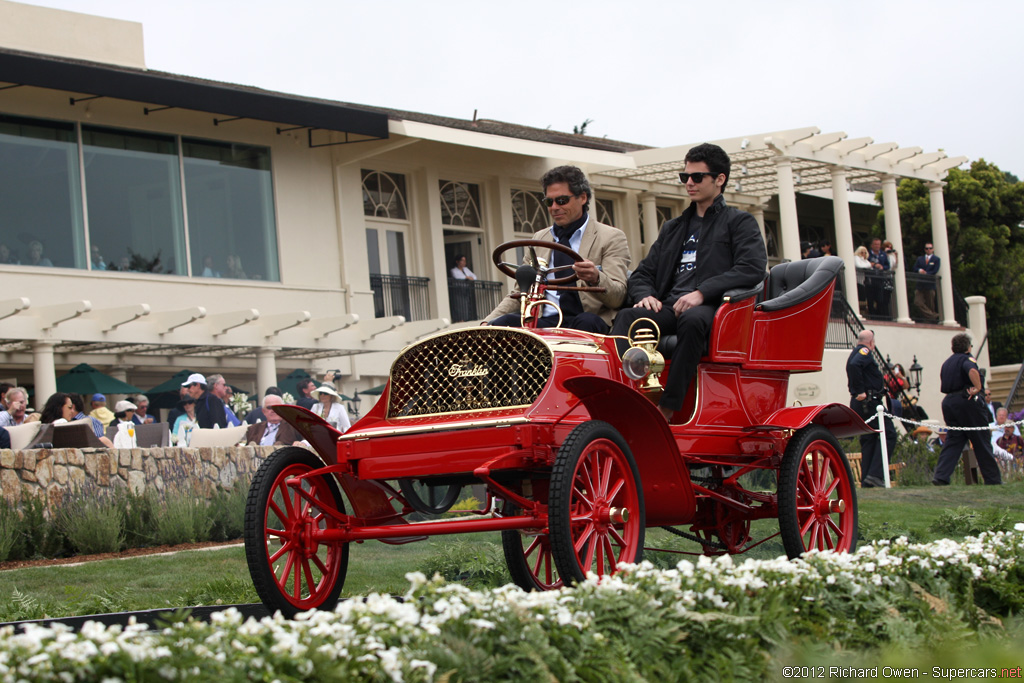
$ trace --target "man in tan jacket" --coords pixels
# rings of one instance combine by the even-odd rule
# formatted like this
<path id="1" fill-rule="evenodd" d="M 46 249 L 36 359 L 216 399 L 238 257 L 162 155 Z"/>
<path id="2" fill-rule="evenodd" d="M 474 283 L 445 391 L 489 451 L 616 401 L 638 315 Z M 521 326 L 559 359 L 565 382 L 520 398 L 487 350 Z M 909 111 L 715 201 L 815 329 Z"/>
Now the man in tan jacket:
<path id="1" fill-rule="evenodd" d="M 547 298 L 562 310 L 562 327 L 603 334 L 608 332 L 616 312 L 624 301 L 630 256 L 625 235 L 622 231 L 591 219 L 588 212 L 593 193 L 584 172 L 573 166 L 560 166 L 549 171 L 543 178 L 544 200 L 554 224 L 535 233 L 533 239 L 560 243 L 576 251 L 584 260 L 572 265 L 579 286 L 602 287 L 606 292 L 548 291 Z M 519 299 L 510 296 L 505 298 L 484 320 L 484 324 L 508 326 L 521 325 Z M 558 314 L 552 306 L 543 306 L 538 327 L 553 327 L 558 325 Z M 552 250 L 551 255 L 538 253 L 538 257 L 546 257 L 552 266 L 572 263 L 568 256 Z"/>

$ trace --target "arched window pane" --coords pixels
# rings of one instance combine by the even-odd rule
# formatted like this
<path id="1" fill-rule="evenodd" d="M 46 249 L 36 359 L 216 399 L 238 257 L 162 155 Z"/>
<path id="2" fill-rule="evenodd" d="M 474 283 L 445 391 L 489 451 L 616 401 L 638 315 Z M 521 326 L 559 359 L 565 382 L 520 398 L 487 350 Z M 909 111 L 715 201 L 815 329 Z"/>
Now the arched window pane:
<path id="1" fill-rule="evenodd" d="M 533 233 L 551 225 L 548 211 L 542 202 L 544 196 L 539 192 L 520 190 L 512 190 L 511 198 L 513 217 L 513 227 L 515 232 Z"/>
<path id="2" fill-rule="evenodd" d="M 408 216 L 406 198 L 406 183 L 404 174 L 382 172 L 362 169 L 362 183 L 364 207 L 364 215 L 404 220 L 408 220 Z"/>
<path id="3" fill-rule="evenodd" d="M 479 188 L 478 184 L 440 180 L 439 188 L 441 203 L 442 223 L 446 225 L 477 227 L 482 227 L 480 205 Z"/>

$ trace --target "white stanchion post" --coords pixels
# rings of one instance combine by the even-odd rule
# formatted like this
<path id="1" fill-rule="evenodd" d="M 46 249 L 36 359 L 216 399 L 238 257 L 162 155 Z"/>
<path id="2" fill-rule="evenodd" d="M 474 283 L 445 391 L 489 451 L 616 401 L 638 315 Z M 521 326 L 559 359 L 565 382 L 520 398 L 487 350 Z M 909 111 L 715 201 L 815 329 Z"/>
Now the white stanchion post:
<path id="1" fill-rule="evenodd" d="M 883 471 L 885 488 L 891 488 L 889 469 L 889 465 L 886 432 L 884 428 L 884 407 L 880 403 L 876 408 L 876 413 L 880 438 L 881 454 L 883 465 Z"/>

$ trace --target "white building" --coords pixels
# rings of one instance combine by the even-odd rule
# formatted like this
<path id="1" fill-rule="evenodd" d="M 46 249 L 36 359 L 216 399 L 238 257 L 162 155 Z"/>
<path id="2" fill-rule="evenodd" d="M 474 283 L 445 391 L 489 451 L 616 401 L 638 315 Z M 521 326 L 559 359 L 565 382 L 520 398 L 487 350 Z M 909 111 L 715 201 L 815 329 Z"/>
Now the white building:
<path id="1" fill-rule="evenodd" d="M 595 189 L 597 217 L 624 230 L 637 263 L 663 221 L 684 209 L 687 199 L 677 177 L 690 144 L 660 149 L 485 120 L 469 121 L 307 98 L 145 69 L 141 24 L 0 1 L 0 276 L 6 293 L 0 299 L 0 378 L 34 385 L 37 408 L 56 387 L 55 378 L 82 361 L 145 389 L 182 369 L 224 373 L 232 384 L 261 392 L 291 370 L 341 370 L 344 392 L 383 383 L 397 349 L 458 319 L 478 319 L 510 285 L 491 263 L 491 251 L 502 242 L 527 236 L 547 223 L 538 180 L 550 167 L 567 162 L 585 169 Z M 900 177 L 920 178 L 931 185 L 936 254 L 948 255 L 940 184 L 946 172 L 966 159 L 808 128 L 719 140 L 735 164 L 726 199 L 758 217 L 775 258 L 799 259 L 801 238 L 828 237 L 848 264 L 879 208 L 848 188 L 881 186 L 884 193 L 887 237 L 903 252 L 895 189 Z M 935 401 L 923 404 L 938 414 L 937 367 L 948 354 L 954 310 L 948 257 L 940 273 L 941 325 L 914 324 L 904 278 L 895 277 L 893 322 L 875 325 L 882 350 L 908 366 L 913 353 L 928 370 L 923 394 L 934 384 Z M 790 398 L 848 401 L 842 369 L 848 350 L 827 351 L 826 372 L 793 379 Z M 455 253 L 464 253 L 482 281 L 473 294 L 449 289 L 448 271 Z M 858 311 L 856 273 L 848 266 L 843 285 L 854 311 Z M 699 129 L 680 135 L 701 143 Z"/>

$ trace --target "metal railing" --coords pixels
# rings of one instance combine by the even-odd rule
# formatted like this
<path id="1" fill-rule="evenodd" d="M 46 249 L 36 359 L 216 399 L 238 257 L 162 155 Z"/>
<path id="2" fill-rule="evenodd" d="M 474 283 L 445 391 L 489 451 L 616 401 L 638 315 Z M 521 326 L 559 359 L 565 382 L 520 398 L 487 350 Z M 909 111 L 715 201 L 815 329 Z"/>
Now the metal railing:
<path id="1" fill-rule="evenodd" d="M 941 277 L 937 275 L 931 275 L 916 273 L 907 271 L 905 275 L 910 318 L 916 322 L 925 323 L 940 323 L 944 318 L 943 313 L 941 291 Z"/>
<path id="2" fill-rule="evenodd" d="M 452 323 L 471 321 L 479 321 L 489 314 L 499 303 L 504 295 L 502 284 L 498 282 L 477 280 L 467 280 L 448 278 L 448 291 L 451 319 Z"/>
<path id="3" fill-rule="evenodd" d="M 375 318 L 397 315 L 401 315 L 408 321 L 429 320 L 430 312 L 428 290 L 430 278 L 394 275 L 370 274 L 370 282 L 374 297 Z"/>
<path id="4" fill-rule="evenodd" d="M 845 296 L 838 285 L 833 294 L 833 298 L 828 325 L 826 332 L 825 349 L 852 349 L 855 344 L 858 333 L 865 328 L 860 320 L 848 303 Z"/>

